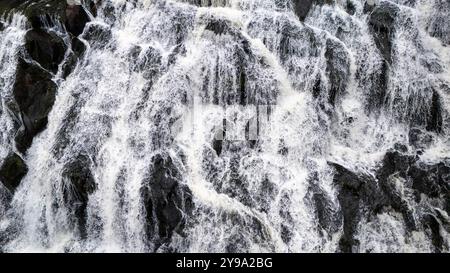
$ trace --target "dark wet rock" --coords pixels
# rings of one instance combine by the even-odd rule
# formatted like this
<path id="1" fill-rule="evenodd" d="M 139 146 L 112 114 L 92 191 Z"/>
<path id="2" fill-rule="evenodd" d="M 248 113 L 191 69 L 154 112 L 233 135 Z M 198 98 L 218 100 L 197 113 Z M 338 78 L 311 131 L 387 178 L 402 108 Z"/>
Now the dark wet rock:
<path id="1" fill-rule="evenodd" d="M 228 33 L 231 31 L 230 24 L 230 22 L 225 20 L 209 20 L 211 21 L 207 22 L 205 29 L 213 32 L 217 35 L 220 35 Z"/>
<path id="2" fill-rule="evenodd" d="M 308 189 L 308 197 L 312 203 L 312 207 L 315 208 L 316 218 L 317 216 L 319 228 L 326 231 L 329 236 L 330 236 L 339 231 L 342 226 L 342 214 L 339 209 L 333 203 L 330 197 L 326 193 L 320 186 L 319 181 L 316 173 L 311 180 L 312 180 Z"/>
<path id="3" fill-rule="evenodd" d="M 110 41 L 112 37 L 112 33 L 110 28 L 106 25 L 94 23 L 88 23 L 84 32 L 83 33 L 82 38 L 89 42 L 91 46 L 96 47 L 102 48 L 106 46 Z"/>
<path id="4" fill-rule="evenodd" d="M 76 36 L 82 33 L 85 25 L 90 19 L 84 8 L 80 5 L 68 5 L 67 1 L 59 0 L 3 0 L 0 4 L 0 13 L 9 13 L 15 11 L 22 12 L 28 19 L 34 29 L 38 29 L 42 28 L 47 24 L 52 24 L 58 21 L 65 26 L 68 31 L 69 32 Z M 89 1 L 91 8 L 95 8 L 95 4 L 91 1 Z"/>
<path id="5" fill-rule="evenodd" d="M 355 4 L 354 4 L 352 0 L 347 0 L 346 5 L 346 10 L 348 14 L 353 15 L 355 14 L 356 10 Z"/>
<path id="6" fill-rule="evenodd" d="M 143 200 L 145 208 L 147 221 L 147 235 L 149 239 L 153 239 L 158 242 L 158 246 L 169 241 L 174 232 L 181 234 L 186 221 L 186 217 L 191 214 L 193 207 L 192 195 L 188 187 L 182 183 L 182 177 L 171 157 L 167 155 L 158 154 L 153 157 L 151 161 L 150 172 L 146 184 L 141 190 L 141 196 Z"/>
<path id="7" fill-rule="evenodd" d="M 32 27 L 35 29 L 43 28 L 47 23 L 52 23 L 54 19 L 59 21 L 64 22 L 65 18 L 65 10 L 67 5 L 66 1 L 56 0 L 34 0 L 32 1 L 27 1 L 23 4 L 18 7 L 17 9 L 24 13 L 24 14 L 28 19 L 31 23 Z"/>
<path id="8" fill-rule="evenodd" d="M 67 30 L 75 36 L 77 36 L 84 32 L 83 31 L 86 25 L 90 20 L 89 16 L 88 15 L 83 6 L 79 5 L 69 5 L 66 7 L 65 14 L 66 18 L 65 22 L 65 26 Z"/>
<path id="9" fill-rule="evenodd" d="M 440 63 L 439 59 L 433 58 L 426 58 L 422 60 L 421 61 L 422 65 L 427 68 L 429 72 L 433 73 L 438 74 L 443 72 L 443 68 L 441 64 Z"/>
<path id="10" fill-rule="evenodd" d="M 25 36 L 25 46 L 28 52 L 32 58 L 36 61 L 44 68 L 55 73 L 57 72 L 59 64 L 61 63 L 64 58 L 66 47 L 64 41 L 54 33 L 48 32 L 38 29 L 34 29 L 27 32 Z"/>
<path id="11" fill-rule="evenodd" d="M 335 1 L 331 0 L 292 0 L 293 4 L 294 11 L 295 13 L 301 21 L 304 21 L 307 16 L 313 5 L 314 4 L 320 5 L 327 4 L 331 4 Z"/>
<path id="12" fill-rule="evenodd" d="M 442 121 L 443 123 L 442 115 L 442 111 L 441 100 L 439 94 L 436 90 L 433 90 L 433 94 L 432 94 L 430 106 L 429 113 L 426 123 L 426 128 L 428 131 L 441 132 L 442 130 Z"/>
<path id="13" fill-rule="evenodd" d="M 29 63 L 22 59 L 20 59 L 18 64 L 13 92 L 15 100 L 20 108 L 23 124 L 25 128 L 24 134 L 27 139 L 31 138 L 42 131 L 46 127 L 47 123 L 48 115 L 52 108 L 55 100 L 57 85 L 51 80 L 52 76 L 50 74 L 38 66 L 34 64 Z"/>
<path id="14" fill-rule="evenodd" d="M 385 104 L 387 99 L 386 93 L 389 80 L 389 73 L 390 67 L 388 61 L 383 60 L 380 65 L 378 69 L 370 73 L 370 81 L 372 84 L 371 88 L 371 92 L 368 97 L 367 102 L 367 107 L 369 111 L 374 112 L 379 112 Z M 357 75 L 366 73 L 366 71 L 361 71 L 362 67 L 358 68 Z M 366 85 L 366 81 L 361 84 Z"/>
<path id="15" fill-rule="evenodd" d="M 416 93 L 410 95 L 407 100 L 403 100 L 400 96 L 393 97 L 396 99 L 393 103 L 398 112 L 396 114 L 399 119 L 412 127 L 419 127 L 431 132 L 440 133 L 442 132 L 443 116 L 445 110 L 442 106 L 441 98 L 435 87 L 427 86 L 422 88 Z M 413 100 L 422 100 L 420 108 L 419 106 L 412 107 L 410 110 L 405 111 L 406 108 L 417 103 Z"/>
<path id="16" fill-rule="evenodd" d="M 71 48 L 72 52 L 69 53 L 64 62 L 62 66 L 62 76 L 65 80 L 65 78 L 72 73 L 80 59 L 83 55 L 86 49 L 86 45 L 76 37 L 73 37 L 71 43 Z"/>
<path id="17" fill-rule="evenodd" d="M 380 4 L 375 6 L 372 11 L 369 18 L 369 27 L 374 37 L 376 45 L 384 59 L 390 64 L 392 63 L 392 41 L 395 30 L 395 25 L 396 19 L 399 9 L 396 5 L 390 2 L 381 2 Z"/>
<path id="18" fill-rule="evenodd" d="M 19 185 L 21 181 L 28 171 L 28 168 L 22 158 L 18 155 L 14 153 L 11 153 L 4 159 L 2 164 L 0 167 L 0 180 L 3 184 L 10 192 L 14 192 Z"/>
<path id="19" fill-rule="evenodd" d="M 184 0 L 184 2 L 186 2 L 192 5 L 194 5 L 198 7 L 211 7 L 213 6 L 218 7 L 222 7 L 226 6 L 227 1 L 223 0 L 223 1 L 203 0 Z"/>
<path id="20" fill-rule="evenodd" d="M 86 45 L 80 40 L 76 37 L 73 37 L 71 43 L 72 44 L 71 47 L 72 51 L 79 57 L 81 57 L 84 53 L 86 49 Z"/>
<path id="21" fill-rule="evenodd" d="M 151 46 L 149 46 L 149 47 L 143 50 L 138 61 L 138 70 L 143 72 L 143 77 L 147 79 L 151 79 L 156 76 L 159 72 L 162 66 L 162 56 L 160 50 L 157 49 Z"/>
<path id="22" fill-rule="evenodd" d="M 435 248 L 435 253 L 440 253 L 444 251 L 444 239 L 440 231 L 442 225 L 441 223 L 436 216 L 431 214 L 428 214 L 423 217 L 424 226 L 427 231 L 429 231 L 432 243 Z"/>
<path id="23" fill-rule="evenodd" d="M 443 222 L 436 220 L 439 216 L 438 210 L 421 214 L 413 211 L 406 201 L 407 197 L 402 195 L 393 187 L 388 187 L 393 179 L 402 184 L 402 187 L 406 188 L 413 193 L 414 200 L 408 200 L 415 203 L 414 207 L 419 207 L 419 204 L 428 203 L 428 206 L 435 207 L 450 213 L 450 161 L 448 160 L 435 164 L 422 163 L 417 156 L 393 150 L 391 150 L 386 153 L 381 166 L 377 173 L 377 178 L 384 189 L 386 194 L 391 196 L 391 206 L 396 210 L 402 213 L 407 230 L 417 230 L 431 228 L 430 236 L 436 251 L 439 252 L 444 248 L 442 240 L 439 239 L 439 234 L 437 231 Z"/>
<path id="24" fill-rule="evenodd" d="M 415 127 L 416 128 L 411 128 L 409 132 L 409 144 L 416 149 L 421 150 L 428 148 L 432 143 L 434 138 L 432 134 L 422 129 Z"/>
<path id="25" fill-rule="evenodd" d="M 328 95 L 328 101 L 331 105 L 335 105 L 336 99 L 345 92 L 350 72 L 350 65 L 348 53 L 343 45 L 337 41 L 330 39 L 328 39 L 326 43 L 326 49 L 325 56 L 327 59 L 327 63 L 326 72 L 328 76 L 330 83 L 330 89 Z"/>
<path id="26" fill-rule="evenodd" d="M 92 161 L 88 156 L 81 154 L 66 164 L 63 169 L 62 175 L 64 182 L 63 194 L 65 206 L 69 209 L 73 222 L 79 229 L 81 237 L 85 237 L 86 227 L 87 212 L 86 210 L 90 194 L 91 194 L 95 191 L 97 187 L 94 176 L 91 171 Z"/>
<path id="27" fill-rule="evenodd" d="M 314 1 L 315 0 L 293 0 L 294 10 L 294 11 L 301 21 L 304 21 L 311 8 Z"/>
<path id="28" fill-rule="evenodd" d="M 78 61 L 78 57 L 75 54 L 71 53 L 70 53 L 65 60 L 62 66 L 62 78 L 65 79 L 71 74 L 76 66 Z"/>
<path id="29" fill-rule="evenodd" d="M 369 207 L 373 210 L 378 210 L 386 203 L 386 199 L 382 194 L 374 178 L 365 175 L 355 173 L 338 164 L 331 163 L 335 170 L 335 175 L 333 179 L 334 183 L 339 187 L 338 199 L 340 204 L 343 217 L 343 234 L 340 240 L 339 244 L 341 252 L 353 252 L 357 251 L 359 244 L 358 240 L 356 238 L 357 227 L 362 218 L 366 217 L 365 212 L 365 207 Z"/>
<path id="30" fill-rule="evenodd" d="M 0 31 L 3 31 L 5 28 L 4 24 L 1 22 L 0 23 Z"/>
<path id="31" fill-rule="evenodd" d="M 428 25 L 428 31 L 430 35 L 437 38 L 447 45 L 450 45 L 450 20 L 448 20 L 448 15 L 450 11 L 450 1 L 446 0 L 436 0 L 435 10 L 433 12 L 430 17 L 430 21 Z"/>
<path id="32" fill-rule="evenodd" d="M 432 198 L 437 198 L 444 197 L 447 201 L 447 205 L 450 200 L 450 186 L 449 182 L 450 174 L 450 167 L 444 163 L 440 163 L 435 165 L 429 165 L 422 163 L 418 163 L 410 167 L 408 171 L 408 175 L 412 181 L 412 188 L 416 190 L 416 197 L 419 201 L 421 197 L 420 194 L 424 194 Z"/>

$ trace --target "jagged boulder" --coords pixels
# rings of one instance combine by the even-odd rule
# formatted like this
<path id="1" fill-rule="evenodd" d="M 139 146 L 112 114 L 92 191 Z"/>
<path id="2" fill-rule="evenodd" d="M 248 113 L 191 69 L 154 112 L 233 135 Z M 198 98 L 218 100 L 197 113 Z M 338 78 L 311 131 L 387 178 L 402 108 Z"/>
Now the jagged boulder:
<path id="1" fill-rule="evenodd" d="M 439 93 L 435 90 L 434 89 L 432 94 L 429 111 L 426 122 L 426 128 L 428 131 L 441 132 L 442 130 L 442 125 L 443 121 L 442 114 L 443 110 L 441 104 L 441 99 Z"/>
<path id="2" fill-rule="evenodd" d="M 39 29 L 44 27 L 45 25 L 43 18 L 48 22 L 52 22 L 52 18 L 58 21 L 63 25 L 64 25 L 69 32 L 76 36 L 82 33 L 85 25 L 90 19 L 88 14 L 82 5 L 80 5 L 73 1 L 59 0 L 3 0 L 0 4 L 0 14 L 9 13 L 17 11 L 22 12 L 28 19 L 34 29 Z M 96 9 L 95 2 L 89 1 L 88 5 L 94 12 Z"/>
<path id="3" fill-rule="evenodd" d="M 421 162 L 419 157 L 409 154 L 405 151 L 390 150 L 386 153 L 381 166 L 377 173 L 377 177 L 381 185 L 389 185 L 393 178 L 401 179 L 404 188 L 408 188 L 413 193 L 414 199 L 408 201 L 416 204 L 412 207 L 419 208 L 425 206 L 424 211 L 414 211 L 408 206 L 407 197 L 400 194 L 393 186 L 385 188 L 385 192 L 396 197 L 391 199 L 391 206 L 402 213 L 408 230 L 422 230 L 428 233 L 437 253 L 447 250 L 450 246 L 445 245 L 440 229 L 449 231 L 448 218 L 441 216 L 443 211 L 450 215 L 450 159 L 447 159 L 440 163 L 432 164 Z"/>
<path id="4" fill-rule="evenodd" d="M 147 217 L 147 234 L 149 238 L 157 241 L 157 247 L 169 240 L 174 232 L 181 233 L 186 219 L 186 215 L 191 214 L 193 208 L 192 195 L 188 187 L 182 184 L 182 179 L 181 175 L 170 156 L 161 154 L 157 154 L 152 158 L 149 175 L 144 186 L 141 190 L 141 196 L 144 203 L 144 207 Z"/>
<path id="5" fill-rule="evenodd" d="M 4 159 L 2 164 L 0 167 L 0 180 L 3 184 L 10 192 L 14 192 L 19 185 L 21 181 L 28 171 L 28 167 L 26 165 L 24 161 L 20 156 L 15 153 L 11 153 Z"/>
<path id="6" fill-rule="evenodd" d="M 86 25 L 90 20 L 88 13 L 86 11 L 83 6 L 79 5 L 68 5 L 65 10 L 65 26 L 67 30 L 71 33 L 76 36 L 80 35 L 83 31 Z"/>
<path id="7" fill-rule="evenodd" d="M 81 154 L 70 161 L 64 166 L 62 174 L 64 185 L 63 194 L 65 206 L 69 209 L 72 220 L 78 227 L 80 232 L 81 237 L 85 237 L 87 213 L 86 209 L 90 195 L 95 191 L 97 187 L 94 176 L 92 174 L 91 169 L 92 163 L 90 158 L 83 154 Z"/>
<path id="8" fill-rule="evenodd" d="M 304 21 L 313 5 L 314 4 L 322 5 L 325 4 L 331 4 L 335 1 L 331 0 L 292 0 L 293 4 L 294 11 L 295 13 L 301 21 Z"/>
<path id="9" fill-rule="evenodd" d="M 325 56 L 327 59 L 326 73 L 328 74 L 330 89 L 328 93 L 328 101 L 331 105 L 335 105 L 336 100 L 339 95 L 344 93 L 346 89 L 350 72 L 350 63 L 348 54 L 344 46 L 336 40 L 328 39 L 326 43 L 326 47 Z"/>
<path id="10" fill-rule="evenodd" d="M 378 5 L 374 6 L 371 6 L 372 11 L 371 11 L 369 19 L 369 28 L 373 35 L 376 45 L 384 59 L 389 63 L 392 63 L 392 41 L 395 30 L 395 24 L 399 9 L 395 4 L 385 1 L 387 2 L 382 2 Z"/>
<path id="11" fill-rule="evenodd" d="M 333 180 L 338 188 L 338 198 L 341 208 L 341 212 L 343 216 L 343 234 L 339 242 L 340 250 L 343 252 L 353 252 L 358 251 L 359 243 L 356 237 L 357 228 L 360 221 L 367 216 L 367 212 L 380 212 L 382 208 L 388 204 L 388 200 L 380 188 L 375 178 L 369 176 L 364 174 L 355 173 L 340 165 L 335 163 L 331 163 L 329 164 L 335 168 L 335 174 Z"/>
<path id="12" fill-rule="evenodd" d="M 112 36 L 112 33 L 110 27 L 106 25 L 102 24 L 92 23 L 86 24 L 86 28 L 82 36 L 82 38 L 89 42 L 91 46 L 101 48 L 105 47 L 110 41 Z"/>
<path id="13" fill-rule="evenodd" d="M 48 115 L 55 101 L 57 86 L 51 79 L 52 75 L 35 64 L 30 63 L 21 58 L 20 57 L 16 73 L 16 78 L 13 90 L 14 98 L 18 105 L 21 113 L 22 121 L 24 126 L 24 130 L 18 139 L 18 148 L 22 153 L 28 148 L 31 143 L 29 140 L 42 131 L 46 127 L 48 120 Z"/>
<path id="14" fill-rule="evenodd" d="M 357 239 L 358 225 L 362 220 L 369 221 L 373 216 L 390 211 L 396 212 L 402 215 L 407 233 L 414 231 L 421 231 L 428 235 L 434 246 L 436 252 L 446 251 L 449 247 L 446 243 L 440 230 L 450 230 L 448 219 L 443 213 L 450 214 L 450 159 L 436 164 L 423 163 L 418 156 L 410 154 L 406 146 L 396 145 L 394 149 L 388 150 L 379 165 L 374 177 L 352 171 L 338 164 L 330 163 L 335 170 L 334 181 L 338 188 L 338 198 L 343 218 L 343 234 L 340 241 L 340 250 L 344 252 L 353 252 L 358 251 L 359 243 Z"/>
<path id="15" fill-rule="evenodd" d="M 72 73 L 78 62 L 83 55 L 86 49 L 86 45 L 80 40 L 76 37 L 72 36 L 71 45 L 71 53 L 70 51 L 62 66 L 62 76 L 64 79 Z"/>
<path id="16" fill-rule="evenodd" d="M 133 71 L 138 72 L 142 72 L 144 79 L 153 79 L 157 75 L 161 68 L 162 64 L 162 55 L 160 51 L 156 48 L 152 46 L 149 46 L 144 49 L 138 46 L 136 46 L 130 51 L 129 55 L 132 65 Z"/>
<path id="17" fill-rule="evenodd" d="M 441 40 L 445 45 L 450 45 L 450 20 L 448 20 L 448 15 L 450 11 L 450 1 L 446 0 L 437 0 L 436 2 L 435 9 L 430 17 L 428 25 L 428 31 L 432 36 L 437 38 Z"/>
<path id="18" fill-rule="evenodd" d="M 316 173 L 311 178 L 311 182 L 308 188 L 308 192 L 307 196 L 312 201 L 312 205 L 315 209 L 315 213 L 318 220 L 318 225 L 321 230 L 325 230 L 329 235 L 336 233 L 342 227 L 343 217 L 342 213 L 340 213 L 339 208 L 336 208 L 331 199 L 321 187 Z"/>
<path id="19" fill-rule="evenodd" d="M 59 64 L 63 61 L 66 49 L 64 41 L 54 33 L 45 31 L 40 29 L 32 29 L 26 33 L 25 38 L 25 46 L 28 52 L 32 58 L 36 61 L 44 68 L 55 73 L 57 72 Z"/>

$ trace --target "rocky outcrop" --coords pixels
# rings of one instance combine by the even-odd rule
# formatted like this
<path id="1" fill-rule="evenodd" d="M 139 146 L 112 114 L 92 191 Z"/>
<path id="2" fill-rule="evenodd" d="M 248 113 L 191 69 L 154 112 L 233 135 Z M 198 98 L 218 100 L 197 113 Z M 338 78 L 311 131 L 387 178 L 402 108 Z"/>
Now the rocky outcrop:
<path id="1" fill-rule="evenodd" d="M 315 173 L 310 179 L 310 185 L 308 190 L 307 198 L 312 202 L 311 206 L 315 208 L 315 213 L 318 221 L 318 225 L 319 229 L 327 232 L 327 235 L 331 235 L 337 233 L 342 226 L 343 220 L 342 213 L 338 210 L 332 200 L 320 186 L 320 181 Z"/>
<path id="2" fill-rule="evenodd" d="M 390 2 L 381 2 L 380 4 L 375 6 L 370 14 L 369 21 L 369 28 L 373 35 L 376 45 L 384 59 L 391 64 L 392 62 L 392 41 L 395 30 L 395 23 L 397 15 L 399 11 L 398 7 L 394 4 Z"/>
<path id="3" fill-rule="evenodd" d="M 84 39 L 90 43 L 92 47 L 101 48 L 105 47 L 109 42 L 111 40 L 112 34 L 110 27 L 106 25 L 102 24 L 97 24 L 91 23 L 86 26 L 86 29 L 82 37 Z"/>
<path id="4" fill-rule="evenodd" d="M 328 75 L 330 87 L 328 94 L 328 102 L 334 106 L 337 98 L 339 95 L 343 94 L 346 89 L 349 76 L 350 72 L 350 66 L 349 57 L 344 45 L 335 40 L 328 39 L 326 43 L 326 49 L 325 56 L 327 59 L 326 72 Z"/>
<path id="5" fill-rule="evenodd" d="M 63 192 L 64 202 L 70 213 L 72 222 L 79 228 L 81 238 L 85 236 L 86 228 L 87 211 L 86 211 L 89 195 L 93 193 L 97 187 L 96 183 L 91 171 L 92 162 L 88 156 L 81 154 L 66 164 L 63 169 L 62 175 L 64 183 Z"/>
<path id="6" fill-rule="evenodd" d="M 21 157 L 15 153 L 11 153 L 4 159 L 2 164 L 0 167 L 0 181 L 10 192 L 14 192 L 19 185 L 22 179 L 27 173 L 28 169 L 25 163 Z"/>
<path id="7" fill-rule="evenodd" d="M 84 27 L 90 20 L 89 16 L 85 9 L 82 5 L 68 3 L 68 1 L 62 0 L 4 0 L 0 5 L 0 14 L 5 14 L 15 12 L 21 12 L 26 16 L 34 29 L 39 29 L 44 27 L 46 23 L 52 23 L 58 21 L 65 26 L 68 32 L 76 36 L 80 35 L 83 31 Z M 94 12 L 96 8 L 93 1 L 89 1 L 88 5 Z"/>
<path id="8" fill-rule="evenodd" d="M 14 98 L 19 107 L 24 127 L 23 131 L 18 136 L 16 139 L 17 147 L 21 152 L 25 152 L 30 145 L 33 137 L 40 132 L 46 127 L 48 114 L 53 106 L 55 99 L 57 87 L 55 83 L 52 80 L 52 75 L 37 65 L 32 63 L 30 63 L 21 58 L 19 61 L 16 73 L 16 78 L 13 90 Z"/>
<path id="9" fill-rule="evenodd" d="M 141 190 L 141 196 L 143 200 L 147 221 L 147 236 L 156 243 L 156 248 L 169 241 L 174 232 L 181 233 L 186 221 L 186 217 L 191 214 L 193 208 L 192 195 L 188 187 L 182 184 L 182 178 L 181 174 L 175 165 L 170 156 L 162 154 L 157 154 L 151 160 L 150 172 L 144 186 Z"/>
<path id="10" fill-rule="evenodd" d="M 435 9 L 430 17 L 430 20 L 428 24 L 428 31 L 430 35 L 439 39 L 446 45 L 450 45 L 450 20 L 448 20 L 448 15 L 450 11 L 450 1 L 446 0 L 437 0 L 436 2 L 437 4 Z"/>
<path id="11" fill-rule="evenodd" d="M 25 46 L 27 51 L 31 57 L 36 61 L 45 69 L 54 73 L 56 73 L 58 69 L 59 64 L 63 61 L 66 50 L 66 47 L 64 41 L 54 33 L 45 31 L 40 29 L 33 29 L 28 31 L 25 37 Z"/>
<path id="12" fill-rule="evenodd" d="M 422 163 L 416 155 L 409 154 L 405 146 L 398 145 L 395 149 L 389 150 L 381 162 L 374 178 L 373 177 L 353 172 L 337 164 L 332 164 L 335 170 L 334 182 L 339 188 L 338 197 L 343 217 L 343 234 L 339 244 L 342 252 L 357 252 L 359 243 L 355 236 L 358 231 L 358 225 L 363 219 L 369 221 L 372 216 L 388 211 L 393 211 L 401 214 L 403 218 L 407 232 L 421 231 L 428 235 L 433 243 L 436 252 L 448 251 L 449 247 L 443 237 L 441 230 L 450 231 L 448 219 L 443 213 L 450 214 L 450 160 L 435 164 Z M 405 193 L 411 191 L 413 199 Z"/>
<path id="13" fill-rule="evenodd" d="M 334 182 L 339 188 L 338 198 L 340 205 L 343 218 L 343 234 L 339 242 L 340 249 L 344 252 L 356 252 L 359 245 L 356 235 L 359 222 L 366 216 L 367 209 L 370 211 L 379 211 L 382 206 L 386 205 L 387 201 L 374 178 L 363 174 L 357 174 L 338 164 L 331 164 L 335 170 Z"/>
<path id="14" fill-rule="evenodd" d="M 75 36 L 76 36 L 80 35 L 83 31 L 85 27 L 85 26 L 90 20 L 89 16 L 85 10 L 83 6 L 77 5 L 68 5 L 65 10 L 65 24 L 66 30 Z"/>
<path id="15" fill-rule="evenodd" d="M 315 4 L 320 5 L 327 4 L 331 4 L 335 1 L 331 0 L 292 0 L 294 11 L 295 13 L 301 21 L 304 21 L 313 5 Z"/>

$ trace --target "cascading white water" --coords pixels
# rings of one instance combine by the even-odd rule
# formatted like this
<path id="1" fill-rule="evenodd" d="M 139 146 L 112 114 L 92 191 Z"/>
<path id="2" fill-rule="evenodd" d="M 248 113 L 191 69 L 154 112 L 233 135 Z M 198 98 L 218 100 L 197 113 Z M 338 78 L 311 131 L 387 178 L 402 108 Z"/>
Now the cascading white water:
<path id="1" fill-rule="evenodd" d="M 424 160 L 438 162 L 449 155 L 448 125 L 449 95 L 436 84 L 450 81 L 450 51 L 426 32 L 426 10 L 433 8 L 431 1 L 420 0 L 415 9 L 396 0 L 401 14 L 393 44 L 393 62 L 386 94 L 388 103 L 377 116 L 368 110 L 374 83 L 372 76 L 378 75 L 383 63 L 368 26 L 363 1 L 353 1 L 356 11 L 352 16 L 345 11 L 345 1 L 337 1 L 336 5 L 314 6 L 304 23 L 298 20 L 289 1 L 279 0 L 175 1 L 153 0 L 105 0 L 93 21 L 89 22 L 80 38 L 87 47 L 83 57 L 65 80 L 57 72 L 58 93 L 45 130 L 35 138 L 26 156 L 29 171 L 16 191 L 8 212 L 0 206 L 0 232 L 12 227 L 15 231 L 3 250 L 14 252 L 144 252 L 148 251 L 211 252 L 337 252 L 342 229 L 342 219 L 336 218 L 336 228 L 327 230 L 319 227 L 311 187 L 317 187 L 329 203 L 330 215 L 339 213 L 338 189 L 333 182 L 333 169 L 327 162 L 338 163 L 352 170 L 372 176 L 385 151 L 397 143 L 408 143 L 408 122 L 414 114 L 428 111 L 427 101 L 433 94 L 419 93 L 434 88 L 442 98 L 444 109 L 442 132 L 424 153 Z M 193 205 L 191 215 L 183 215 L 185 222 L 182 231 L 173 233 L 170 241 L 157 242 L 147 229 L 148 214 L 143 199 L 142 190 L 148 182 L 151 163 L 157 155 L 168 156 L 182 179 L 178 182 L 189 189 Z M 357 234 L 361 243 L 359 251 L 430 251 L 431 245 L 423 232 L 406 233 L 398 214 L 386 212 L 377 216 L 372 223 L 360 223 Z M 2 102 L 0 110 L 0 160 L 11 150 L 13 118 L 4 110 L 14 79 L 16 56 L 25 34 L 24 17 L 16 16 L 0 35 L 0 87 Z M 66 167 L 81 156 L 96 185 L 87 200 L 85 231 L 80 231 L 67 204 L 67 192 L 71 186 L 65 174 Z M 330 47 L 343 62 L 340 73 L 345 73 L 345 88 L 330 102 L 330 94 L 313 95 L 318 79 L 323 90 L 330 90 L 331 83 L 327 70 Z M 441 63 L 442 71 L 436 74 L 427 72 L 416 56 Z M 245 134 L 248 121 L 258 119 L 258 132 L 254 142 Z M 227 123 L 225 137 L 217 151 L 214 138 L 223 128 L 224 119 Z M 54 30 L 65 36 L 64 28 Z"/>
<path id="2" fill-rule="evenodd" d="M 12 148 L 13 146 L 13 132 L 15 127 L 17 127 L 19 117 L 14 116 L 8 109 L 8 105 L 11 106 L 13 105 L 11 101 L 13 100 L 12 90 L 15 78 L 15 70 L 20 47 L 24 42 L 23 38 L 25 33 L 26 19 L 24 16 L 16 15 L 7 23 L 5 22 L 4 30 L 0 32 L 0 96 L 1 100 L 0 109 L 0 162 L 2 162 Z M 4 200 L 9 197 L 7 191 L 1 183 L 0 185 L 0 215 L 5 215 L 6 211 Z M 2 22 L 1 17 L 0 22 Z"/>

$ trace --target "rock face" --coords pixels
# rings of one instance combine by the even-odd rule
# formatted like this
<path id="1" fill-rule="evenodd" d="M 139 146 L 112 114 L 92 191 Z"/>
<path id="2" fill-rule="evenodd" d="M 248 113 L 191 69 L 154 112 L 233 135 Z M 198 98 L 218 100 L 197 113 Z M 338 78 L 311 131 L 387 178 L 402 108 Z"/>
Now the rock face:
<path id="1" fill-rule="evenodd" d="M 428 31 L 432 36 L 437 38 L 441 40 L 445 45 L 450 45 L 450 22 L 448 19 L 448 14 L 450 10 L 450 1 L 446 0 L 436 0 L 437 4 L 430 21 L 428 25 Z"/>
<path id="2" fill-rule="evenodd" d="M 72 4 L 68 4 L 67 1 L 59 0 L 4 0 L 0 5 L 0 14 L 7 13 L 14 11 L 20 11 L 27 17 L 34 29 L 44 28 L 45 25 L 42 19 L 52 22 L 52 18 L 57 20 L 65 26 L 68 32 L 72 33 L 73 35 L 77 36 L 83 32 L 84 27 L 90 20 L 89 16 L 84 8 L 80 5 Z M 95 5 L 92 1 L 88 1 L 88 5 L 95 11 Z"/>
<path id="3" fill-rule="evenodd" d="M 55 100 L 57 85 L 50 79 L 52 78 L 51 74 L 34 64 L 28 63 L 24 59 L 20 59 L 19 61 L 13 93 L 16 101 L 20 109 L 23 123 L 25 129 L 24 138 L 27 140 L 18 144 L 18 149 L 23 153 L 29 145 L 29 139 L 31 139 L 45 128 L 47 124 L 47 117 L 53 106 Z"/>
<path id="4" fill-rule="evenodd" d="M 71 161 L 64 167 L 62 175 L 65 182 L 64 192 L 63 193 L 65 206 L 69 209 L 74 224 L 76 224 L 80 232 L 81 237 L 85 237 L 87 212 L 86 211 L 89 195 L 93 193 L 97 187 L 95 180 L 90 169 L 92 164 L 90 158 L 85 155 L 80 155 Z"/>
<path id="5" fill-rule="evenodd" d="M 386 202 L 386 200 L 374 179 L 366 175 L 356 174 L 341 166 L 336 164 L 332 164 L 336 171 L 334 178 L 334 182 L 339 188 L 338 199 L 341 207 L 343 218 L 343 234 L 339 243 L 341 251 L 346 252 L 356 252 L 359 244 L 355 236 L 357 231 L 358 225 L 362 218 L 365 217 L 364 213 L 366 206 L 370 210 L 375 211 Z"/>
<path id="6" fill-rule="evenodd" d="M 331 0 L 292 0 L 294 9 L 294 11 L 298 17 L 301 21 L 304 21 L 313 5 L 314 4 L 320 5 L 327 4 L 331 4 L 335 1 Z"/>
<path id="7" fill-rule="evenodd" d="M 192 212 L 193 206 L 191 193 L 187 186 L 181 184 L 182 178 L 170 156 L 160 154 L 153 156 L 149 176 L 147 182 L 141 190 L 141 195 L 144 202 L 147 219 L 147 236 L 157 240 L 156 247 L 168 241 L 174 232 L 181 233 L 185 222 L 185 218 Z"/>
<path id="8" fill-rule="evenodd" d="M 344 233 L 340 241 L 340 247 L 343 252 L 357 252 L 359 243 L 355 236 L 358 231 L 359 222 L 370 217 L 390 210 L 394 210 L 402 215 L 407 232 L 418 231 L 424 231 L 433 243 L 436 252 L 448 251 L 449 247 L 441 234 L 440 229 L 449 231 L 450 227 L 447 218 L 442 214 L 442 210 L 449 214 L 450 208 L 450 162 L 443 162 L 433 165 L 422 163 L 417 156 L 408 154 L 405 147 L 400 146 L 395 149 L 388 151 L 376 173 L 376 177 L 370 177 L 366 175 L 355 173 L 337 164 L 332 164 L 336 170 L 334 181 L 340 188 L 338 197 L 342 212 Z M 413 201 L 404 192 L 413 192 Z M 402 184 L 403 191 L 399 191 L 398 183 Z"/>
<path id="9" fill-rule="evenodd" d="M 21 157 L 14 153 L 12 153 L 6 157 L 3 162 L 0 168 L 0 180 L 3 184 L 9 191 L 14 192 L 19 185 L 21 180 L 28 173 L 28 169 L 25 163 Z"/>
<path id="10" fill-rule="evenodd" d="M 59 37 L 52 33 L 49 33 L 40 29 L 33 29 L 28 31 L 25 37 L 25 44 L 27 51 L 33 59 L 39 63 L 42 67 L 56 74 L 59 64 L 63 61 L 66 48 L 64 41 Z"/>
<path id="11" fill-rule="evenodd" d="M 375 39 L 376 45 L 384 59 L 389 63 L 392 63 L 392 41 L 395 29 L 395 22 L 397 14 L 399 11 L 397 7 L 393 4 L 389 2 L 381 2 L 379 5 L 375 6 L 370 14 L 369 21 L 369 26 L 372 33 Z"/>
<path id="12" fill-rule="evenodd" d="M 326 70 L 330 83 L 330 88 L 328 98 L 329 103 L 334 106 L 336 101 L 336 98 L 346 90 L 346 89 L 350 71 L 350 66 L 348 54 L 343 45 L 336 41 L 328 39 L 326 43 L 326 50 L 325 55 L 327 59 L 327 65 Z"/>
<path id="13" fill-rule="evenodd" d="M 110 40 L 112 36 L 111 30 L 108 26 L 101 24 L 95 24 L 91 23 L 86 26 L 86 30 L 82 36 L 82 38 L 88 41 L 93 47 L 102 48 L 107 45 Z"/>
<path id="14" fill-rule="evenodd" d="M 85 26 L 90 20 L 89 16 L 88 15 L 83 7 L 79 5 L 68 5 L 65 11 L 65 18 L 66 16 L 65 25 L 66 29 L 71 33 L 76 36 L 80 35 L 83 31 Z"/>

